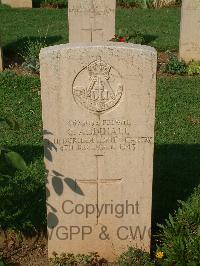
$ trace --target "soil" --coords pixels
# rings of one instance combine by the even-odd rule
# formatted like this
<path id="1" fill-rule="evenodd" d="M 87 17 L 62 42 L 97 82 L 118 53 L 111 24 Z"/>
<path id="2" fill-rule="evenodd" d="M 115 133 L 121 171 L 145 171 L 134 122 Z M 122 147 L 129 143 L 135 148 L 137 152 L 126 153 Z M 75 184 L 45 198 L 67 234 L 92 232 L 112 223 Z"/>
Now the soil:
<path id="1" fill-rule="evenodd" d="M 0 235 L 0 257 L 2 257 L 5 264 L 11 266 L 48 266 L 47 247 L 47 239 L 45 235 L 44 234 L 40 234 L 36 236 L 32 237 L 27 237 L 20 235 L 22 234 L 17 234 L 13 232 L 1 232 Z"/>

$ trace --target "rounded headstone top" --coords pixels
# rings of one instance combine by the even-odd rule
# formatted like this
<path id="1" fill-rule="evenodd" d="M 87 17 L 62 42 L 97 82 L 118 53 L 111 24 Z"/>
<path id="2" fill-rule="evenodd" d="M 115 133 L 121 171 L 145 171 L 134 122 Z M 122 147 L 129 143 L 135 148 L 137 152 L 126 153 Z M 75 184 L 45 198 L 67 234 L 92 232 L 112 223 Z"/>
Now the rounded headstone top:
<path id="1" fill-rule="evenodd" d="M 73 50 L 76 49 L 82 50 L 80 49 L 86 49 L 99 48 L 100 50 L 103 49 L 107 48 L 108 49 L 116 49 L 114 48 L 121 49 L 132 49 L 138 52 L 143 52 L 152 54 L 153 53 L 156 57 L 157 53 L 157 52 L 155 48 L 149 46 L 137 44 L 128 43 L 108 42 L 104 42 L 106 43 L 99 42 L 101 43 L 73 43 L 63 44 L 51 46 L 44 48 L 42 48 L 40 54 L 40 58 L 51 54 L 58 53 L 66 51 L 73 49 Z"/>

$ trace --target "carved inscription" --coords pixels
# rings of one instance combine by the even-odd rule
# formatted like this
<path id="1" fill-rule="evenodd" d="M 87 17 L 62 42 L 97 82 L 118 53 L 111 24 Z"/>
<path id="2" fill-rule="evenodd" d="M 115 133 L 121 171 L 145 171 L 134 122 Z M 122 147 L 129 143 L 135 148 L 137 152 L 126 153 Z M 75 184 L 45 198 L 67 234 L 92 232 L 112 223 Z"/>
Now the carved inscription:
<path id="1" fill-rule="evenodd" d="M 101 60 L 101 58 L 99 58 L 93 62 L 86 67 L 81 70 L 75 78 L 73 84 L 73 93 L 75 101 L 80 105 L 93 112 L 100 113 L 110 109 L 116 105 L 122 97 L 123 91 L 123 84 L 122 79 L 119 73 L 112 67 L 108 64 Z"/>
<path id="2" fill-rule="evenodd" d="M 58 151 L 66 152 L 83 151 L 89 151 L 87 150 L 96 151 L 130 151 L 134 151 L 140 143 L 152 143 L 153 137 L 140 136 L 136 137 L 131 135 L 130 131 L 131 131 L 132 126 L 129 120 L 104 120 L 99 122 L 91 121 L 81 121 L 77 120 L 73 121 L 69 120 L 66 124 L 66 136 L 62 137 L 54 136 L 53 143 L 58 149 Z"/>
<path id="3" fill-rule="evenodd" d="M 114 9 L 107 7 L 106 6 L 104 1 L 98 1 L 98 3 L 93 2 L 95 1 L 88 2 L 90 1 L 80 1 L 77 3 L 76 1 L 73 6 L 69 8 L 69 12 L 73 13 L 77 15 L 79 13 L 88 13 L 88 12 L 94 16 L 109 15 L 112 13 L 115 13 L 115 9 Z"/>

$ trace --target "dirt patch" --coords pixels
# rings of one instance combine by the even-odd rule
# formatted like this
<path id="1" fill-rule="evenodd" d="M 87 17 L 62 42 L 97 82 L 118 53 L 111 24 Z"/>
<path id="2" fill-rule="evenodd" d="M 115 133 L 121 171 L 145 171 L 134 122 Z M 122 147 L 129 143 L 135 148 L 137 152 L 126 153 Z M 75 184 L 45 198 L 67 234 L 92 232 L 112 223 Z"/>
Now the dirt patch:
<path id="1" fill-rule="evenodd" d="M 25 75 L 34 76 L 38 77 L 39 75 L 40 74 L 36 74 L 29 71 L 24 68 L 20 65 L 16 64 L 12 65 L 8 68 L 18 75 Z"/>
<path id="2" fill-rule="evenodd" d="M 171 53 L 165 52 L 158 52 L 158 56 L 157 71 L 157 75 L 160 76 L 172 76 L 174 75 L 164 73 L 162 72 L 162 68 L 165 64 L 169 62 L 171 56 L 173 55 L 177 57 L 178 55 L 178 53 L 176 52 L 169 52 Z"/>
<path id="3" fill-rule="evenodd" d="M 47 239 L 45 235 L 43 234 L 38 235 L 33 237 L 26 237 L 16 233 L 9 231 L 11 232 L 1 232 L 0 235 L 0 255 L 3 259 L 6 264 L 6 265 L 13 266 L 46 266 L 50 264 L 48 264 L 47 249 Z"/>

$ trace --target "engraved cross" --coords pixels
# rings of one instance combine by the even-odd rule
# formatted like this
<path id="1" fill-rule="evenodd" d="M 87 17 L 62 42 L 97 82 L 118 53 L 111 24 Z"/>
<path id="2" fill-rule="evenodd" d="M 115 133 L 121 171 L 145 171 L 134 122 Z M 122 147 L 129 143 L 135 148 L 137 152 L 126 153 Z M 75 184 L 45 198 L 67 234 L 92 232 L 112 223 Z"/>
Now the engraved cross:
<path id="1" fill-rule="evenodd" d="M 92 2 L 92 6 L 90 10 L 90 18 L 89 16 L 90 22 L 90 27 L 88 28 L 84 28 L 80 30 L 91 32 L 90 33 L 90 40 L 92 43 L 93 39 L 93 33 L 97 31 L 103 31 L 103 29 L 99 29 L 94 27 L 96 15 L 96 12 L 93 0 Z"/>
<path id="2" fill-rule="evenodd" d="M 93 33 L 97 31 L 103 31 L 103 29 L 99 29 L 93 28 L 93 27 L 92 23 L 90 28 L 81 29 L 81 30 L 90 32 L 90 40 L 92 43 L 93 39 Z"/>
<path id="3" fill-rule="evenodd" d="M 101 171 L 103 166 L 100 164 L 104 161 L 102 161 L 104 155 L 95 155 L 96 157 L 96 164 L 97 178 L 95 179 L 91 179 L 87 180 L 87 179 L 82 180 L 78 179 L 75 181 L 80 183 L 87 184 L 96 185 L 97 201 L 97 206 L 99 206 L 99 190 L 100 190 L 99 186 L 102 184 L 112 184 L 119 183 L 121 182 L 123 178 L 111 179 L 104 179 L 103 180 Z M 98 219 L 99 217 L 97 215 L 97 225 L 98 223 Z"/>

